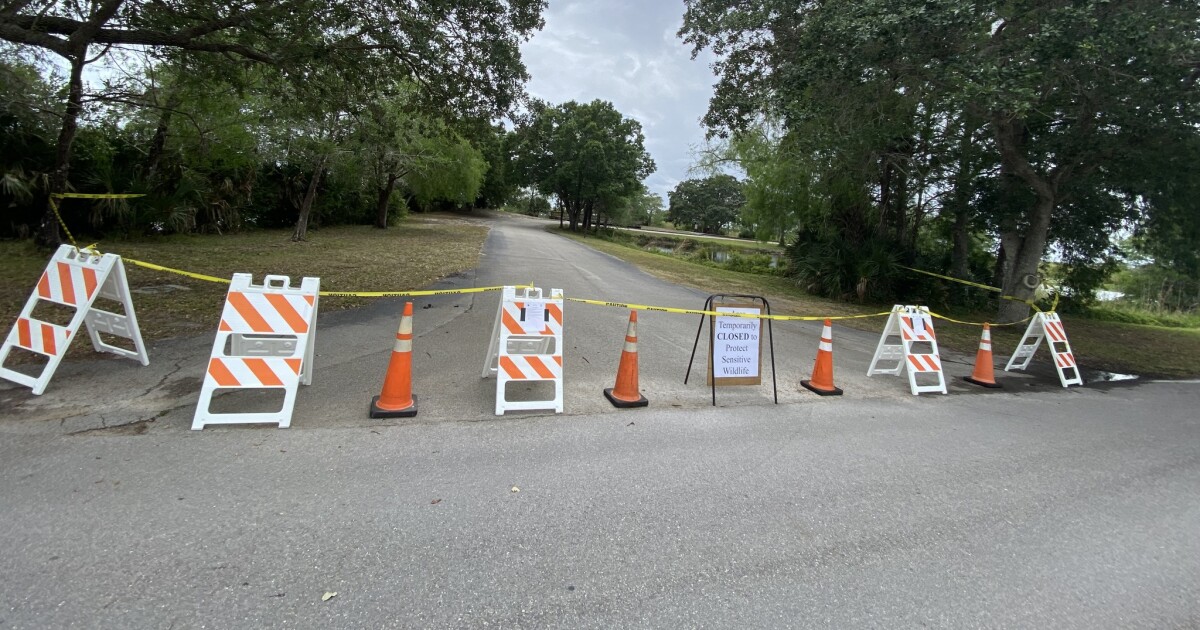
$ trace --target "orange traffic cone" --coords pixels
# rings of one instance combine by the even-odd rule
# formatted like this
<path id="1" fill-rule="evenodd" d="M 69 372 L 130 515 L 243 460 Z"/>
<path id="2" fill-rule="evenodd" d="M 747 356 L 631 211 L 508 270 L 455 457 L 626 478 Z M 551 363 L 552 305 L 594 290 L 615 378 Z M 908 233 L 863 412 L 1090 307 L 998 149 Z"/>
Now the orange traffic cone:
<path id="1" fill-rule="evenodd" d="M 984 323 L 980 343 L 977 354 L 976 361 L 972 375 L 964 378 L 965 381 L 988 388 L 1002 388 L 1000 384 L 995 381 L 992 349 L 989 323 Z"/>
<path id="2" fill-rule="evenodd" d="M 413 305 L 409 301 L 405 306 L 384 383 L 381 395 L 372 398 L 370 409 L 370 418 L 411 417 L 417 415 L 417 405 L 416 396 L 411 393 L 412 341 L 412 327 Z"/>
<path id="3" fill-rule="evenodd" d="M 843 390 L 834 386 L 833 379 L 833 366 L 831 324 L 830 319 L 825 319 L 816 359 L 813 370 L 812 380 L 805 380 L 801 381 L 802 386 L 815 393 L 822 396 L 843 395 Z"/>
<path id="4" fill-rule="evenodd" d="M 603 389 L 604 394 L 615 407 L 622 408 L 643 407 L 648 405 L 650 401 L 640 394 L 638 379 L 637 330 L 637 311 L 631 311 L 623 350 L 621 356 L 614 388 Z"/>

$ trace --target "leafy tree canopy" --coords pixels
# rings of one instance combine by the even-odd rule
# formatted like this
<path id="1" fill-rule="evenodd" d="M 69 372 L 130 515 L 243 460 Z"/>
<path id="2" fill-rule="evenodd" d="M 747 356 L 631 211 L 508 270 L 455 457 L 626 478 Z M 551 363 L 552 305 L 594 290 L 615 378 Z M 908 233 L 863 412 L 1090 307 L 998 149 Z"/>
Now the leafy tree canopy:
<path id="1" fill-rule="evenodd" d="M 700 179 L 690 179 L 679 183 L 669 194 L 668 219 L 678 227 L 685 227 L 694 231 L 715 234 L 735 223 L 745 202 L 742 184 L 733 176 L 726 174 L 720 174 Z"/>
<path id="2" fill-rule="evenodd" d="M 1164 148 L 1196 136 L 1200 110 L 1200 4 L 1186 0 L 971 1 L 867 0 L 860 2 L 799 2 L 795 0 L 686 0 L 687 11 L 680 35 L 698 51 L 712 49 L 719 80 L 704 121 L 713 135 L 727 135 L 747 128 L 763 114 L 780 117 L 790 131 L 805 130 L 811 151 L 837 157 L 845 176 L 874 161 L 883 172 L 868 190 L 887 215 L 897 216 L 896 201 L 911 204 L 917 153 L 936 145 L 942 153 L 954 145 L 952 131 L 961 127 L 962 149 L 941 162 L 951 164 L 973 146 L 973 128 L 983 127 L 983 168 L 959 160 L 962 173 L 986 172 L 1004 193 L 987 219 L 1000 248 L 998 275 L 1007 293 L 1029 297 L 1019 279 L 1034 272 L 1055 236 L 1050 225 L 1067 223 L 1081 253 L 1099 240 L 1078 231 L 1102 235 L 1127 214 L 1136 196 L 1152 195 L 1167 179 L 1146 176 Z M 1023 316 L 1020 302 L 1004 301 L 1001 319 Z M 936 156 L 924 165 L 940 169 Z M 932 191 L 918 186 L 917 197 Z M 909 242 L 914 232 L 899 231 Z M 897 174 L 907 186 L 897 189 Z"/>
<path id="3" fill-rule="evenodd" d="M 566 208 L 572 229 L 576 229 L 581 221 L 585 230 L 590 224 L 595 211 L 621 206 L 621 200 L 641 191 L 641 180 L 656 170 L 654 162 L 644 148 L 644 138 L 639 121 L 625 117 L 609 102 L 596 100 L 584 105 L 573 101 L 554 107 L 539 102 L 532 105 L 530 114 L 517 130 L 516 148 L 517 163 L 524 182 L 536 186 L 542 193 L 556 195 Z"/>

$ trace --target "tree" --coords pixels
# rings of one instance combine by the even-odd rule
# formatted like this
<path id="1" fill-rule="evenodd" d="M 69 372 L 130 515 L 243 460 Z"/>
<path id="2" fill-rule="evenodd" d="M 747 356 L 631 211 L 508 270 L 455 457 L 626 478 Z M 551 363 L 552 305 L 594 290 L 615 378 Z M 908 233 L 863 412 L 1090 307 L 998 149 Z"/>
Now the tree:
<path id="1" fill-rule="evenodd" d="M 365 156 L 375 197 L 374 226 L 383 229 L 387 228 L 393 193 L 399 185 L 406 197 L 415 197 L 419 204 L 426 205 L 438 199 L 452 200 L 459 204 L 474 200 L 487 167 L 479 151 L 442 119 L 417 107 L 415 87 L 401 84 L 390 94 L 382 95 L 366 103 L 358 116 L 351 149 Z"/>
<path id="2" fill-rule="evenodd" d="M 53 154 L 53 131 L 56 121 L 50 112 L 54 102 L 53 89 L 38 73 L 37 68 L 20 59 L 0 57 L 0 154 L 0 207 L 6 208 L 6 226 L 2 226 L 0 233 L 16 234 L 24 230 L 29 219 L 16 213 L 29 202 L 44 183 L 43 165 L 48 163 Z"/>
<path id="3" fill-rule="evenodd" d="M 716 174 L 726 164 L 734 164 L 747 174 L 742 188 L 746 198 L 740 219 L 743 226 L 752 230 L 759 240 L 777 240 L 781 246 L 786 244 L 786 236 L 794 231 L 803 220 L 810 219 L 815 212 L 814 185 L 818 174 L 817 168 L 797 144 L 795 134 L 789 134 L 778 121 L 760 120 L 744 130 L 735 131 L 725 142 L 720 142 L 703 154 L 700 167 Z"/>
<path id="4" fill-rule="evenodd" d="M 687 227 L 694 231 L 712 234 L 716 234 L 736 221 L 745 202 L 742 185 L 736 178 L 727 174 L 720 174 L 700 179 L 690 179 L 679 183 L 668 195 L 669 199 L 668 219 L 678 227 Z"/>
<path id="5" fill-rule="evenodd" d="M 506 2 L 366 0 L 330 4 L 303 0 L 233 4 L 188 0 L 169 3 L 144 0 L 101 0 L 85 4 L 37 0 L 16 0 L 0 5 L 0 39 L 53 52 L 69 64 L 68 86 L 51 181 L 51 193 L 67 189 L 71 151 L 84 99 L 83 67 L 104 57 L 112 47 L 142 47 L 159 56 L 186 53 L 218 53 L 279 68 L 302 83 L 316 65 L 336 65 L 365 85 L 375 83 L 386 75 L 410 77 L 421 86 L 422 102 L 432 107 L 491 116 L 505 113 L 521 94 L 526 74 L 520 59 L 519 42 L 540 27 L 544 0 L 510 0 Z M 61 237 L 52 215 L 48 210 L 39 233 L 44 242 L 57 242 Z"/>
<path id="6" fill-rule="evenodd" d="M 1197 133 L 1200 44 L 1200 5 L 1190 2 L 1146 0 L 1112 3 L 1100 0 L 989 2 L 893 0 L 804 4 L 787 0 L 689 0 L 681 35 L 698 51 L 712 47 L 720 80 L 704 121 L 717 132 L 742 129 L 761 112 L 779 112 L 790 128 L 840 119 L 835 107 L 853 112 L 858 123 L 908 121 L 914 118 L 879 113 L 908 111 L 933 123 L 903 126 L 891 153 L 908 154 L 907 143 L 921 135 L 920 128 L 949 130 L 956 121 L 976 121 L 987 133 L 984 159 L 1000 166 L 990 177 L 1009 182 L 1000 188 L 1009 190 L 989 220 L 999 245 L 998 270 L 1005 293 L 1021 298 L 1033 296 L 1023 279 L 1034 272 L 1054 237 L 1051 226 L 1093 206 L 1072 201 L 1110 196 L 1117 202 L 1100 204 L 1111 212 L 1126 213 L 1131 193 L 1151 182 L 1143 176 L 1155 151 Z M 1073 221 L 1075 228 L 1101 234 L 1111 225 L 1113 214 L 1093 213 L 1088 221 Z M 1019 302 L 1001 301 L 1001 320 L 1022 318 L 1027 308 Z M 881 199 L 895 184 L 881 181 L 875 192 Z M 980 172 L 977 157 L 964 172 Z"/>
<path id="7" fill-rule="evenodd" d="M 517 166 L 525 183 L 536 186 L 542 194 L 554 194 L 566 208 L 571 229 L 575 230 L 581 225 L 586 231 L 598 209 L 618 206 L 621 200 L 640 190 L 640 181 L 655 170 L 654 162 L 646 151 L 640 123 L 621 115 L 610 102 L 596 100 L 584 105 L 573 101 L 555 107 L 536 102 L 518 128 L 515 150 Z"/>
<path id="8" fill-rule="evenodd" d="M 639 225 L 653 225 L 661 221 L 664 211 L 664 202 L 661 195 L 651 192 L 643 186 L 640 190 L 627 199 L 628 216 L 631 221 Z"/>
<path id="9" fill-rule="evenodd" d="M 487 164 L 486 173 L 474 203 L 476 208 L 499 208 L 505 205 L 516 195 L 519 184 L 513 171 L 513 148 L 516 134 L 507 130 L 501 125 L 486 124 L 476 120 L 474 126 L 464 135 L 480 151 Z"/>

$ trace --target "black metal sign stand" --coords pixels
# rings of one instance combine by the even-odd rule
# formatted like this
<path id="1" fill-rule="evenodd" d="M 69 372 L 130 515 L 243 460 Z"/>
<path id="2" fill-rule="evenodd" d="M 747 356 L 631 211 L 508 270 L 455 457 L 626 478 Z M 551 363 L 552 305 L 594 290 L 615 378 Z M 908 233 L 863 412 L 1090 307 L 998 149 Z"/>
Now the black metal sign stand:
<path id="1" fill-rule="evenodd" d="M 729 298 L 755 300 L 762 303 L 765 314 L 770 315 L 771 311 L 769 303 L 765 297 L 753 295 L 731 294 L 717 294 L 708 296 L 703 311 L 715 311 L 714 304 L 715 300 Z M 773 339 L 772 320 L 766 319 L 770 344 L 772 380 L 774 394 L 774 402 L 778 405 L 778 392 L 777 388 Z M 684 381 L 685 386 L 689 378 L 700 336 L 706 319 L 711 316 L 702 315 L 696 336 Z M 715 365 L 710 359 L 709 366 L 709 378 L 712 385 L 712 404 L 716 407 L 716 388 Z"/>

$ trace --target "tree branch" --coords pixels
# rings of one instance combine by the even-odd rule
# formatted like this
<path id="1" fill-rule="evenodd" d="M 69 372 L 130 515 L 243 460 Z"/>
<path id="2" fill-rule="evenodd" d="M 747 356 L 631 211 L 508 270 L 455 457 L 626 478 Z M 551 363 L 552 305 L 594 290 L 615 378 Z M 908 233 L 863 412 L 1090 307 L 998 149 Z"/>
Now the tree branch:
<path id="1" fill-rule="evenodd" d="M 10 22 L 0 22 L 0 38 L 11 42 L 35 46 L 49 50 L 65 58 L 70 57 L 70 51 L 65 40 L 44 33 L 23 28 Z"/>

